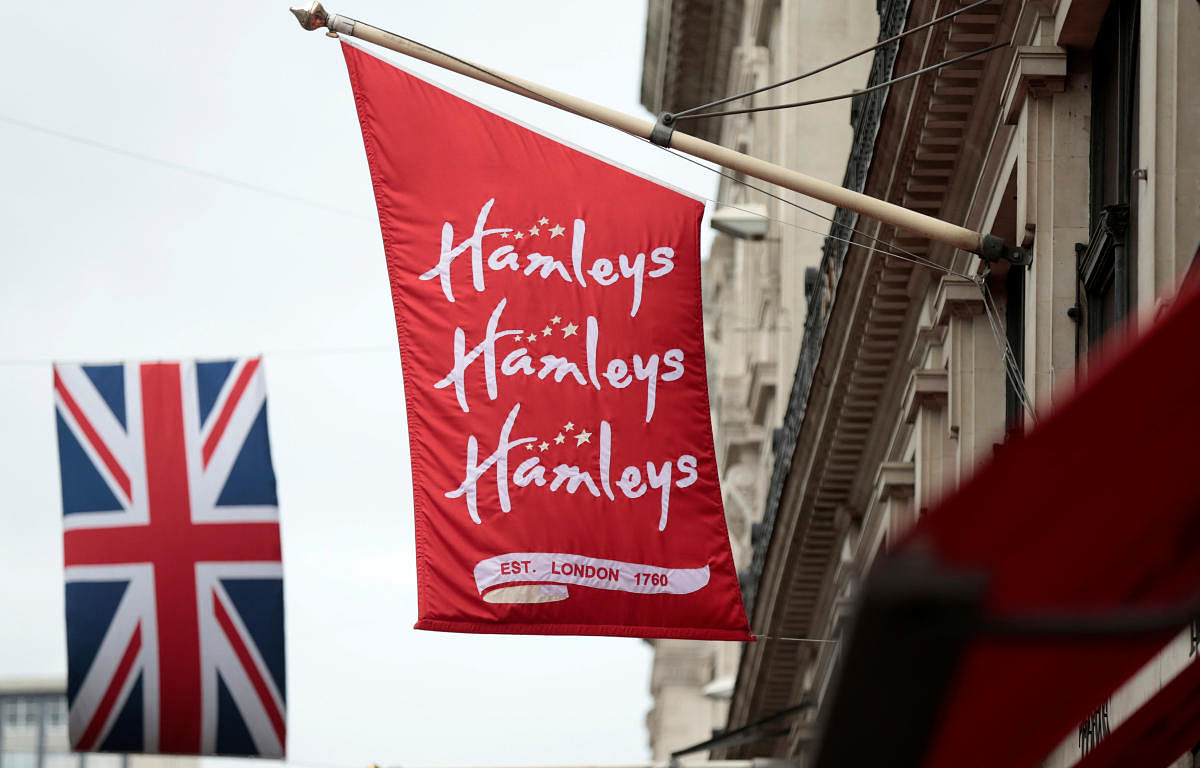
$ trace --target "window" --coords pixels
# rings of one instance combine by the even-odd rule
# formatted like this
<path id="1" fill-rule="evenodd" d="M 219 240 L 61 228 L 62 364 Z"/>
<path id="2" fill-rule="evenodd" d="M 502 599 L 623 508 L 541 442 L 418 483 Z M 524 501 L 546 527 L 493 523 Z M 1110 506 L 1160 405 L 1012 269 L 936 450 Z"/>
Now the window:
<path id="1" fill-rule="evenodd" d="M 3 713 L 3 722 L 5 726 L 14 727 L 25 724 L 27 713 L 27 703 L 24 698 L 14 697 L 0 703 Z"/>
<path id="2" fill-rule="evenodd" d="M 1084 348 L 1092 346 L 1128 312 L 1129 206 L 1122 204 L 1106 205 L 1094 224 L 1090 241 L 1085 245 L 1077 246 L 1078 293 L 1079 297 L 1081 332 L 1085 341 Z"/>
<path id="3" fill-rule="evenodd" d="M 58 726 L 67 722 L 67 714 L 66 701 L 64 697 L 55 697 L 50 699 L 45 700 L 43 705 L 47 723 L 52 726 Z"/>
<path id="4" fill-rule="evenodd" d="M 1077 247 L 1078 285 L 1078 311 L 1074 316 L 1079 323 L 1079 352 L 1083 353 L 1130 312 L 1136 242 L 1136 197 L 1133 193 L 1133 174 L 1137 166 L 1138 119 L 1137 108 L 1138 0 L 1114 0 L 1108 10 L 1092 50 L 1090 241 Z"/>

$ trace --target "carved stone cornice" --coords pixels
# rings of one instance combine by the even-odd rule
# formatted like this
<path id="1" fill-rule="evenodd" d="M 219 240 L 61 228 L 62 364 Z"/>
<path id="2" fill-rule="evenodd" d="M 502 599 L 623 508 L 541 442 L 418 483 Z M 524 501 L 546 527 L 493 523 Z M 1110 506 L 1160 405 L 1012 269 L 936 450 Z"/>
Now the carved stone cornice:
<path id="1" fill-rule="evenodd" d="M 882 462 L 876 474 L 875 487 L 877 497 L 881 502 L 894 498 L 900 499 L 913 497 L 915 490 L 915 465 L 911 462 Z"/>
<path id="2" fill-rule="evenodd" d="M 932 314 L 936 325 L 946 325 L 952 317 L 969 317 L 985 313 L 985 307 L 980 289 L 974 282 L 964 279 L 947 277 L 942 279 L 935 295 Z"/>
<path id="3" fill-rule="evenodd" d="M 930 365 L 927 361 L 930 350 L 937 345 L 941 345 L 945 343 L 947 331 L 947 325 L 923 325 L 918 328 L 909 358 L 909 367 L 919 369 Z"/>
<path id="4" fill-rule="evenodd" d="M 912 372 L 906 389 L 902 406 L 905 417 L 906 423 L 911 424 L 915 423 L 918 409 L 926 406 L 942 407 L 947 403 L 949 389 L 947 372 L 943 369 L 919 369 Z"/>
<path id="5" fill-rule="evenodd" d="M 1005 123 L 1009 125 L 1017 124 L 1026 99 L 1031 96 L 1035 97 L 1064 92 L 1067 69 L 1067 51 L 1057 46 L 1018 46 L 1009 72 L 1006 85 L 1003 112 Z"/>

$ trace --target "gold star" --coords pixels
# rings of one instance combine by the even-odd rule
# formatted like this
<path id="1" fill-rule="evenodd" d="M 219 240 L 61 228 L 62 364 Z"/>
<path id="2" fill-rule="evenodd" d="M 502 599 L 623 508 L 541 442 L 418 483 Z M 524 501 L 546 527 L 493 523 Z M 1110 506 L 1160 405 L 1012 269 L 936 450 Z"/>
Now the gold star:
<path id="1" fill-rule="evenodd" d="M 549 223 L 549 219 L 545 217 L 543 217 L 538 220 L 538 224 L 543 226 Z"/>
<path id="2" fill-rule="evenodd" d="M 523 239 L 525 235 L 521 231 L 517 231 L 513 236 L 514 238 L 518 240 Z"/>
<path id="3" fill-rule="evenodd" d="M 575 436 L 577 441 L 577 446 L 581 445 L 586 442 L 590 442 L 591 433 L 585 430 L 582 430 Z"/>
<path id="4" fill-rule="evenodd" d="M 574 423 L 573 422 L 569 422 L 562 428 L 566 431 L 572 431 L 575 427 Z"/>
<path id="5" fill-rule="evenodd" d="M 577 329 L 578 331 L 578 326 L 573 323 L 568 323 L 563 329 L 563 338 L 565 338 L 572 335 L 576 335 Z"/>
<path id="6" fill-rule="evenodd" d="M 535 225 L 529 229 L 529 235 L 532 236 L 540 234 L 540 229 Z"/>
<path id="7" fill-rule="evenodd" d="M 550 229 L 552 239 L 555 237 L 562 236 L 565 230 L 561 225 L 556 225 Z"/>
<path id="8" fill-rule="evenodd" d="M 542 334 L 543 336 L 547 336 L 551 335 L 552 331 L 552 329 L 548 326 L 547 326 L 542 329 Z"/>
<path id="9" fill-rule="evenodd" d="M 536 334 L 537 333 L 531 333 L 526 337 L 527 341 L 528 342 L 532 343 L 534 341 L 538 338 Z"/>
<path id="10" fill-rule="evenodd" d="M 525 449 L 528 451 L 532 451 L 533 449 L 533 443 L 529 443 L 525 445 Z"/>
<path id="11" fill-rule="evenodd" d="M 549 447 L 549 443 L 545 441 L 542 441 L 539 446 L 540 452 L 545 452 Z"/>
<path id="12" fill-rule="evenodd" d="M 562 444 L 566 438 L 564 436 L 561 432 L 553 439 L 556 444 Z"/>
<path id="13" fill-rule="evenodd" d="M 549 322 L 552 324 L 558 324 L 561 320 L 560 316 L 555 315 L 557 316 L 552 317 Z"/>
<path id="14" fill-rule="evenodd" d="M 510 236 L 509 232 L 506 231 L 501 233 L 501 238 L 509 238 Z"/>

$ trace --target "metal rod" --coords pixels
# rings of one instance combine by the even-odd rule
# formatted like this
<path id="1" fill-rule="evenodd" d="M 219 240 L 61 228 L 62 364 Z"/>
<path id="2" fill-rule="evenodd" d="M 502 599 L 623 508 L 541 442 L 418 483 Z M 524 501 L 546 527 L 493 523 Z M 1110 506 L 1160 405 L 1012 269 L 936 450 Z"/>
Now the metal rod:
<path id="1" fill-rule="evenodd" d="M 733 746 L 732 742 L 736 741 L 740 744 L 753 743 L 759 739 L 754 737 L 758 730 L 816 706 L 816 701 L 808 700 L 787 708 L 735 729 L 722 732 L 705 741 L 671 752 L 671 758 L 672 762 L 683 756 L 697 752 L 710 750 L 715 747 L 726 746 Z M 737 741 L 744 737 L 748 739 L 745 741 Z"/>
<path id="2" fill-rule="evenodd" d="M 884 223 L 969 252 L 981 253 L 985 245 L 983 234 L 750 156 L 678 131 L 671 135 L 668 146 L 696 157 L 775 185 L 878 220 Z M 332 35 L 345 34 L 581 116 L 648 140 L 655 127 L 652 123 L 562 92 L 449 55 L 387 31 L 341 15 L 328 14 L 318 1 L 291 10 L 305 29 L 327 28 Z"/>

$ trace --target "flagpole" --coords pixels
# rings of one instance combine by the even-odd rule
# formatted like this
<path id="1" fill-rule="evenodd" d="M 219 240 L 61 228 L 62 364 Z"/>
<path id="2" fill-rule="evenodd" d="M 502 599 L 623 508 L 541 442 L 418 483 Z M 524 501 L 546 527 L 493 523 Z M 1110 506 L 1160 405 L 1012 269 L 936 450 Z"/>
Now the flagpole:
<path id="1" fill-rule="evenodd" d="M 671 125 L 663 118 L 656 124 L 547 87 L 445 54 L 379 28 L 345 16 L 328 13 L 319 2 L 310 2 L 307 6 L 291 8 L 292 12 L 306 30 L 326 29 L 329 36 L 348 35 L 581 116 L 752 177 L 875 219 L 890 225 L 981 256 L 986 261 L 1008 260 L 1018 264 L 1027 264 L 1030 254 L 1019 248 L 1009 248 L 999 237 L 974 231 L 762 160 L 672 129 Z"/>

